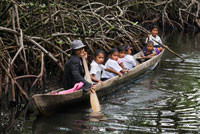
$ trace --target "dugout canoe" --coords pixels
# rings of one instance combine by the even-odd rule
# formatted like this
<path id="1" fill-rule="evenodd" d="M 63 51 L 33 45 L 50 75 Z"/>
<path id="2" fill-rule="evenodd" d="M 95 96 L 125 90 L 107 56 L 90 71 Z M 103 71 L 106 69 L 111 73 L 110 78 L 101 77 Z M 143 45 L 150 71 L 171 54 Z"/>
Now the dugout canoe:
<path id="1" fill-rule="evenodd" d="M 67 110 L 68 106 L 73 105 L 80 105 L 80 102 L 89 102 L 89 93 L 84 93 L 82 89 L 79 90 L 68 94 L 62 95 L 54 95 L 50 92 L 45 94 L 37 94 L 32 97 L 35 104 L 40 113 L 40 114 L 45 115 L 51 114 L 61 109 L 66 110 Z M 137 66 L 132 69 L 127 73 L 123 74 L 121 77 L 117 76 L 105 81 L 101 84 L 97 84 L 95 87 L 95 90 L 98 96 L 99 97 L 107 94 L 116 90 L 116 86 L 121 85 L 119 84 L 124 83 L 132 81 L 136 79 L 145 73 L 150 70 L 152 70 L 156 67 L 160 60 L 164 52 L 164 49 L 159 55 L 155 56 L 148 60 L 144 62 L 140 63 L 136 60 Z M 138 54 L 133 55 L 133 58 L 136 59 L 140 57 L 142 52 L 136 53 Z M 56 92 L 61 91 L 64 89 L 60 89 L 53 91 Z"/>

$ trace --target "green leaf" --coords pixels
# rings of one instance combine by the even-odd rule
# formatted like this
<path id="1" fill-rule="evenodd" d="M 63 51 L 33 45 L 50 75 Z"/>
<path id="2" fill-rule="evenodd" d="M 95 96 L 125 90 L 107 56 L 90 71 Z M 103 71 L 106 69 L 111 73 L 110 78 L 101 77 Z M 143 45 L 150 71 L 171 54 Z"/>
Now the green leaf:
<path id="1" fill-rule="evenodd" d="M 112 30 L 116 27 L 112 26 L 108 29 Z"/>
<path id="2" fill-rule="evenodd" d="M 137 22 L 132 22 L 133 25 L 137 25 L 139 23 Z"/>
<path id="3" fill-rule="evenodd" d="M 80 28 L 72 28 L 74 29 L 72 30 L 77 32 L 79 29 Z"/>
<path id="4" fill-rule="evenodd" d="M 32 2 L 29 3 L 30 6 L 34 6 L 34 3 Z"/>
<path id="5" fill-rule="evenodd" d="M 54 3 L 50 3 L 50 6 L 54 6 L 55 4 Z"/>
<path id="6" fill-rule="evenodd" d="M 45 8 L 46 6 L 47 5 L 43 4 L 39 6 L 42 8 Z"/>
<path id="7" fill-rule="evenodd" d="M 57 41 L 58 44 L 61 45 L 64 43 L 62 40 Z"/>
<path id="8" fill-rule="evenodd" d="M 92 32 L 91 28 L 90 30 L 89 28 L 88 34 L 91 34 Z"/>

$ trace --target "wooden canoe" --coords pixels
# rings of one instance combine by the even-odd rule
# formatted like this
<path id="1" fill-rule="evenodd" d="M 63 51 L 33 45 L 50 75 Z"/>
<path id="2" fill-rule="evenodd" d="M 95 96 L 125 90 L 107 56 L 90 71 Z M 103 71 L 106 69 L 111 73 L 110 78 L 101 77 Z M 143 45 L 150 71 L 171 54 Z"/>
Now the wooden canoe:
<path id="1" fill-rule="evenodd" d="M 80 105 L 80 102 L 85 102 L 85 100 L 89 102 L 89 93 L 84 93 L 82 89 L 75 91 L 75 92 L 63 95 L 52 95 L 52 92 L 51 92 L 44 94 L 37 94 L 32 97 L 38 109 L 41 114 L 46 115 L 53 113 L 60 109 L 65 109 L 65 111 L 68 107 L 66 106 L 78 104 Z M 102 96 L 114 91 L 116 88 L 116 86 L 122 83 L 125 83 L 132 80 L 136 79 L 149 70 L 153 70 L 156 67 L 160 60 L 164 52 L 164 49 L 159 55 L 155 56 L 148 60 L 142 63 L 137 62 L 137 66 L 130 70 L 129 71 L 129 72 L 122 75 L 121 77 L 117 76 L 105 81 L 101 84 L 97 84 L 95 87 L 98 97 L 101 96 Z M 132 58 L 136 59 L 141 56 L 142 51 L 136 54 L 132 56 L 134 57 Z M 64 89 L 60 89 L 53 91 L 60 91 Z"/>

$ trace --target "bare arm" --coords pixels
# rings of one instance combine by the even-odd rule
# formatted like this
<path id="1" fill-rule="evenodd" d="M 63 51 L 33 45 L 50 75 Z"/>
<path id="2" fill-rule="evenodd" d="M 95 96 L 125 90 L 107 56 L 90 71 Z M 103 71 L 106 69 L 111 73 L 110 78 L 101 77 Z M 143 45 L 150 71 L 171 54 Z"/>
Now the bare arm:
<path id="1" fill-rule="evenodd" d="M 144 59 L 147 58 L 148 59 L 149 58 L 153 58 L 151 57 L 156 56 L 156 53 L 151 54 L 146 56 L 142 55 L 142 59 L 143 57 Z"/>
<path id="2" fill-rule="evenodd" d="M 124 67 L 123 62 L 119 64 L 122 69 L 124 69 Z"/>
<path id="3" fill-rule="evenodd" d="M 156 53 L 152 53 L 154 54 L 147 55 L 151 57 L 156 56 Z"/>
<path id="4" fill-rule="evenodd" d="M 141 54 L 141 57 L 145 57 L 144 52 Z"/>
<path id="5" fill-rule="evenodd" d="M 146 41 L 146 44 L 149 40 L 150 42 L 150 35 L 152 34 L 148 34 Z"/>
<path id="6" fill-rule="evenodd" d="M 94 76 L 94 74 L 90 74 L 90 76 L 92 80 L 92 81 L 97 82 L 101 82 L 101 80 L 97 80 Z"/>
<path id="7" fill-rule="evenodd" d="M 118 72 L 109 68 L 107 68 L 104 70 L 118 75 L 121 76 L 120 72 Z"/>
<path id="8" fill-rule="evenodd" d="M 122 68 L 121 73 L 125 73 L 129 71 L 127 69 L 123 69 Z"/>

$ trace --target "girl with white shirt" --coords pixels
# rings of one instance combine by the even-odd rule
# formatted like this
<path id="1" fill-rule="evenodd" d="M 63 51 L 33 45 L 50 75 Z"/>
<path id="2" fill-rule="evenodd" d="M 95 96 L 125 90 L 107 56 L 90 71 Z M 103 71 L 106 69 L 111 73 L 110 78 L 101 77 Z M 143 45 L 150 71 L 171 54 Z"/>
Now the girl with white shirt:
<path id="1" fill-rule="evenodd" d="M 117 49 L 113 48 L 113 50 L 112 48 L 109 54 L 109 58 L 106 63 L 106 65 L 105 63 L 106 68 L 110 68 L 110 69 L 114 70 L 114 72 L 110 72 L 106 70 L 103 70 L 102 76 L 102 80 L 104 81 L 118 75 L 121 76 L 122 74 L 123 73 L 127 71 L 125 69 L 124 71 L 118 63 L 119 53 Z"/>
<path id="2" fill-rule="evenodd" d="M 149 34 L 147 39 L 146 40 L 146 44 L 148 41 L 152 41 L 154 43 L 154 47 L 157 48 L 160 52 L 164 49 L 156 42 L 158 42 L 162 44 L 161 38 L 158 36 L 158 26 L 155 25 L 152 27 L 151 34 Z"/>
<path id="3" fill-rule="evenodd" d="M 123 59 L 123 64 L 125 69 L 129 70 L 136 66 L 136 64 L 135 60 L 132 55 L 130 55 L 132 51 L 131 52 L 131 47 L 128 45 L 125 46 L 126 53 Z"/>
<path id="4" fill-rule="evenodd" d="M 104 69 L 107 73 L 108 70 L 109 73 L 113 73 L 118 75 L 122 75 L 120 74 L 116 71 L 113 69 L 103 65 L 104 59 L 104 52 L 101 50 L 96 50 L 94 54 L 94 59 L 91 64 L 90 67 L 91 67 L 90 71 L 90 75 L 92 80 L 94 84 L 101 83 L 102 83 L 101 78 L 102 72 Z"/>

